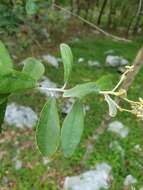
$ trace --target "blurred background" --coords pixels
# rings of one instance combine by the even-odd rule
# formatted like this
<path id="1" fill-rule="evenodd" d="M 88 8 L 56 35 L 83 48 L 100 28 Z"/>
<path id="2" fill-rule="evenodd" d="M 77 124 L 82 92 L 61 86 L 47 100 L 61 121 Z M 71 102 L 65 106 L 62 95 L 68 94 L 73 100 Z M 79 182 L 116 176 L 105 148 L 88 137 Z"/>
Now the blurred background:
<path id="1" fill-rule="evenodd" d="M 63 68 L 60 55 L 59 48 L 60 43 L 66 43 L 71 47 L 74 57 L 74 62 L 72 75 L 67 88 L 74 87 L 76 84 L 99 80 L 103 80 L 107 89 L 111 89 L 118 81 L 126 66 L 131 66 L 139 50 L 142 46 L 143 38 L 143 0 L 50 0 L 0 0 L 0 39 L 7 47 L 13 60 L 15 69 L 21 70 L 23 66 L 23 60 L 29 57 L 34 57 L 39 59 L 44 63 L 46 70 L 45 74 L 39 82 L 43 87 L 61 87 L 63 84 Z M 116 117 L 101 125 L 108 114 L 108 107 L 105 102 L 103 97 L 91 95 L 84 99 L 84 105 L 86 113 L 85 126 L 84 132 L 80 144 L 73 156 L 69 159 L 65 159 L 61 153 L 57 153 L 53 159 L 42 157 L 37 148 L 35 141 L 35 126 L 40 112 L 45 102 L 51 94 L 43 90 L 41 91 L 31 91 L 23 94 L 17 93 L 10 96 L 7 108 L 2 132 L 0 135 L 0 190 L 101 190 L 105 189 L 114 190 L 143 190 L 143 128 L 142 121 L 138 120 L 135 116 L 127 113 L 118 113 Z M 128 97 L 133 100 L 137 101 L 139 97 L 143 97 L 143 68 L 141 67 L 128 92 Z M 74 99 L 63 99 L 58 98 L 59 106 L 59 112 L 62 119 L 66 116 L 70 109 Z"/>

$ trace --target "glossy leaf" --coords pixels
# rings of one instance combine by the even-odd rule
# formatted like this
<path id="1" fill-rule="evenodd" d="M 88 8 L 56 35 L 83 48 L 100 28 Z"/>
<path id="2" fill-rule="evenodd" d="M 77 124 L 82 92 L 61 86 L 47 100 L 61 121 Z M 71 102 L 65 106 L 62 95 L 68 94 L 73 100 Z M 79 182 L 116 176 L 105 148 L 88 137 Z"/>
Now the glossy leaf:
<path id="1" fill-rule="evenodd" d="M 12 60 L 10 56 L 8 51 L 3 43 L 0 41 L 0 66 L 3 66 L 4 69 L 8 68 L 12 68 L 13 66 Z M 1 69 L 0 71 L 1 73 Z"/>
<path id="2" fill-rule="evenodd" d="M 22 63 L 24 63 L 23 72 L 28 74 L 33 78 L 36 80 L 39 80 L 44 73 L 45 69 L 43 64 L 38 60 L 34 58 L 28 58 Z"/>
<path id="3" fill-rule="evenodd" d="M 71 157 L 74 152 L 76 148 L 79 143 L 83 132 L 84 126 L 84 112 L 83 105 L 77 100 L 74 104 L 71 110 L 64 120 L 61 132 L 61 143 L 65 158 L 66 157 Z"/>
<path id="4" fill-rule="evenodd" d="M 1 76 L 5 75 L 14 71 L 14 69 L 10 68 L 6 68 L 5 66 L 1 65 L 0 66 L 0 76 Z"/>
<path id="5" fill-rule="evenodd" d="M 11 72 L 1 75 L 0 76 L 0 94 L 3 94 L 22 91 L 26 92 L 25 91 L 25 90 L 32 89 L 36 87 L 36 81 L 28 75 L 24 73 L 16 71 L 11 71 Z"/>
<path id="6" fill-rule="evenodd" d="M 114 100 L 111 99 L 109 95 L 105 94 L 104 97 L 105 95 L 105 100 L 108 104 L 109 108 L 109 114 L 111 117 L 115 117 L 117 114 L 117 105 Z"/>
<path id="7" fill-rule="evenodd" d="M 63 96 L 66 97 L 73 97 L 82 98 L 92 93 L 94 93 L 98 94 L 100 90 L 96 83 L 97 82 L 90 82 L 88 83 L 83 84 L 79 85 L 78 85 L 71 89 L 65 91 Z"/>
<path id="8" fill-rule="evenodd" d="M 45 105 L 40 115 L 40 118 L 37 127 L 36 135 L 37 143 L 39 149 L 42 154 L 42 155 L 47 156 L 52 156 L 56 151 L 58 147 L 60 138 L 60 129 L 59 118 L 56 104 L 56 100 L 53 98 L 52 98 L 48 100 L 48 101 Z"/>
<path id="9" fill-rule="evenodd" d="M 114 82 L 115 80 L 113 75 L 109 74 L 108 74 L 106 75 L 105 75 L 100 78 L 96 81 L 96 83 L 99 87 L 101 90 L 111 90 L 114 86 Z"/>
<path id="10" fill-rule="evenodd" d="M 67 83 L 68 81 L 72 70 L 73 58 L 72 52 L 70 48 L 67 44 L 61 44 L 60 47 L 61 55 L 64 67 L 64 82 Z"/>
<path id="11" fill-rule="evenodd" d="M 26 13 L 31 16 L 37 13 L 37 6 L 34 0 L 26 0 L 26 5 L 25 10 L 26 8 Z"/>

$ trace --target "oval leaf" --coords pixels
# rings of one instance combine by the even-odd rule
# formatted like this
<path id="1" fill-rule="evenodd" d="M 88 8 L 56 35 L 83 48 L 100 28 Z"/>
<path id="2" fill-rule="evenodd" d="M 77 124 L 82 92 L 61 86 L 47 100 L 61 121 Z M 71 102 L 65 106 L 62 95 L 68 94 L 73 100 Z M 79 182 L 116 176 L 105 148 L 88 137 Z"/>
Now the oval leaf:
<path id="1" fill-rule="evenodd" d="M 70 48 L 67 44 L 61 44 L 60 47 L 61 55 L 64 67 L 64 79 L 65 85 L 68 81 L 72 70 L 73 58 L 72 52 Z"/>
<path id="2" fill-rule="evenodd" d="M 5 75 L 14 71 L 13 69 L 9 68 L 5 68 L 5 66 L 1 66 L 0 64 L 0 76 L 1 76 Z"/>
<path id="3" fill-rule="evenodd" d="M 82 103 L 81 105 L 78 99 L 74 104 L 71 110 L 64 120 L 61 132 L 61 143 L 65 158 L 66 157 L 70 157 L 74 152 L 76 148 L 79 143 L 83 132 L 84 124 L 84 111 Z"/>
<path id="4" fill-rule="evenodd" d="M 100 91 L 99 87 L 97 86 L 96 82 L 88 82 L 90 83 L 86 83 L 84 84 L 78 85 L 71 89 L 65 91 L 63 95 L 65 97 L 73 97 L 82 98 L 89 94 L 94 93 L 99 93 Z"/>
<path id="5" fill-rule="evenodd" d="M 13 66 L 12 59 L 11 59 L 7 49 L 6 48 L 4 44 L 0 41 L 0 66 L 3 66 L 3 69 L 10 68 L 14 67 Z"/>
<path id="6" fill-rule="evenodd" d="M 60 138 L 60 127 L 58 113 L 56 105 L 56 100 L 53 98 L 52 98 L 48 100 L 48 101 L 45 105 L 40 115 L 40 118 L 37 127 L 36 136 L 37 144 L 39 149 L 42 154 L 42 155 L 47 156 L 52 156 L 56 151 L 58 147 Z"/>
<path id="7" fill-rule="evenodd" d="M 11 72 L 1 75 L 0 76 L 0 94 L 12 93 L 13 92 L 24 91 L 30 89 L 32 89 L 36 87 L 36 81 L 28 75 L 24 73 L 16 71 L 11 71 Z"/>
<path id="8" fill-rule="evenodd" d="M 28 58 L 22 63 L 24 63 L 23 72 L 28 74 L 33 78 L 36 80 L 39 80 L 44 73 L 45 69 L 43 64 L 38 60 L 37 60 L 34 58 Z"/>
<path id="9" fill-rule="evenodd" d="M 105 94 L 104 97 L 105 95 L 105 100 L 108 104 L 109 108 L 109 114 L 111 117 L 115 117 L 117 114 L 117 105 L 114 100 L 111 99 L 109 95 Z"/>
<path id="10" fill-rule="evenodd" d="M 99 87 L 101 90 L 109 90 L 113 88 L 114 86 L 115 76 L 111 75 L 112 74 L 108 74 L 106 75 L 105 75 L 100 78 L 96 81 L 96 83 Z"/>

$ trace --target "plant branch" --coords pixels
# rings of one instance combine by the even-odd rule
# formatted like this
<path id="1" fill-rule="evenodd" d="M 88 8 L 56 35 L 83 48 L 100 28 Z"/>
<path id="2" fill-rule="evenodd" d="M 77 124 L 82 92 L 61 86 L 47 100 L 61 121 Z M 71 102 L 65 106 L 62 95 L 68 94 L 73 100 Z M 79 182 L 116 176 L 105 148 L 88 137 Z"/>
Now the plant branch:
<path id="1" fill-rule="evenodd" d="M 113 119 L 109 116 L 108 112 L 104 117 L 99 127 L 95 129 L 90 137 L 88 138 L 86 147 L 86 151 L 81 162 L 81 164 L 83 167 L 85 163 L 89 158 L 90 156 L 94 150 L 94 146 L 96 141 L 100 136 L 100 135 L 104 133 L 107 127 L 111 121 Z M 143 63 L 143 48 L 141 48 L 138 53 L 132 65 L 134 66 L 134 69 L 130 72 L 128 72 L 125 79 L 121 85 L 120 84 L 120 89 L 124 89 L 127 92 L 129 88 L 132 84 L 137 74 L 138 74 Z M 115 100 L 115 102 L 119 105 L 121 101 L 121 99 L 117 97 Z"/>
<path id="2" fill-rule="evenodd" d="M 65 90 L 61 88 L 51 88 L 41 87 L 36 88 L 39 90 L 46 90 L 50 92 L 65 92 Z"/>

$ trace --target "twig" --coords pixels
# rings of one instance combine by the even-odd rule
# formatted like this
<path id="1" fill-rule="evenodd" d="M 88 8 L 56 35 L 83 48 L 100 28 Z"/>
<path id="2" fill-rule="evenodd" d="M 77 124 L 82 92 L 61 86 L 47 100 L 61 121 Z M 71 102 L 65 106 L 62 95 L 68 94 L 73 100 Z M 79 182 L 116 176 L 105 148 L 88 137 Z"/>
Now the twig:
<path id="1" fill-rule="evenodd" d="M 54 4 L 55 7 L 73 16 L 77 18 L 87 24 L 101 33 L 106 36 L 118 41 L 131 42 L 133 41 L 120 37 L 116 36 L 105 31 L 96 25 L 87 20 L 80 16 L 62 7 L 58 5 Z"/>
<path id="2" fill-rule="evenodd" d="M 113 119 L 109 116 L 108 112 L 104 117 L 103 120 L 98 128 L 95 129 L 95 131 L 93 131 L 92 136 L 87 140 L 86 151 L 81 162 L 82 167 L 88 159 L 94 150 L 94 146 L 96 141 L 100 136 L 102 134 L 103 134 L 106 129 L 108 125 L 111 121 Z M 127 73 L 126 78 L 123 82 L 120 87 L 120 89 L 124 89 L 124 90 L 128 91 L 129 88 L 132 84 L 137 74 L 138 74 L 143 63 L 143 48 L 141 48 L 138 53 L 132 65 L 134 66 L 134 68 L 131 72 Z M 116 97 L 115 101 L 119 106 L 121 99 L 117 98 Z"/>
<path id="3" fill-rule="evenodd" d="M 41 87 L 36 88 L 39 90 L 46 90 L 50 92 L 65 92 L 65 90 L 61 88 L 51 88 Z"/>

